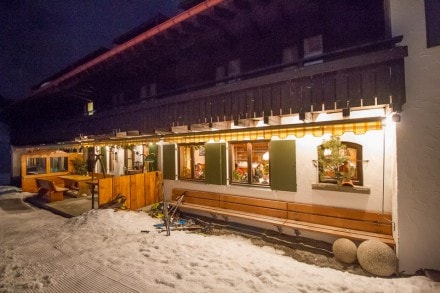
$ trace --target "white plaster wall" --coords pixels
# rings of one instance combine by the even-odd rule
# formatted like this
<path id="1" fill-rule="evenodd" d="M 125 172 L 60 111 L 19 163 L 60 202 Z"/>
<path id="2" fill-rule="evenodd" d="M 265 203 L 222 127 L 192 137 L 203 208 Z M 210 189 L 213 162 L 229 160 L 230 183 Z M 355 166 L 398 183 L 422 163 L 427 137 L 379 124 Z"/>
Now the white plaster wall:
<path id="1" fill-rule="evenodd" d="M 397 126 L 397 160 L 398 170 L 397 221 L 399 234 L 398 243 L 399 270 L 410 273 L 420 268 L 427 268 L 440 269 L 440 171 L 440 121 L 439 117 L 440 109 L 440 46 L 426 49 L 426 38 L 424 0 L 390 0 L 391 23 L 393 36 L 404 35 L 403 45 L 408 45 L 409 55 L 405 60 L 406 93 L 407 101 L 403 108 L 402 120 Z"/>
<path id="2" fill-rule="evenodd" d="M 392 209 L 392 197 L 395 192 L 395 178 L 390 175 L 396 173 L 395 154 L 395 129 L 390 125 L 385 130 L 375 131 L 369 131 L 363 135 L 356 135 L 352 133 L 346 133 L 341 136 L 341 140 L 357 143 L 363 145 L 363 159 L 369 161 L 364 163 L 363 169 L 364 173 L 364 186 L 370 188 L 371 194 L 350 193 L 318 190 L 312 189 L 312 183 L 318 183 L 318 174 L 312 160 L 317 160 L 317 148 L 327 136 L 315 137 L 311 135 L 296 139 L 297 183 L 297 192 L 273 191 L 266 188 L 248 187 L 233 185 L 209 185 L 201 182 L 181 181 L 173 181 L 165 180 L 165 192 L 169 197 L 171 190 L 175 187 L 250 196 L 321 205 L 342 207 L 373 211 L 390 213 Z M 385 133 L 390 132 L 391 136 Z M 384 151 L 386 160 L 384 161 Z"/>

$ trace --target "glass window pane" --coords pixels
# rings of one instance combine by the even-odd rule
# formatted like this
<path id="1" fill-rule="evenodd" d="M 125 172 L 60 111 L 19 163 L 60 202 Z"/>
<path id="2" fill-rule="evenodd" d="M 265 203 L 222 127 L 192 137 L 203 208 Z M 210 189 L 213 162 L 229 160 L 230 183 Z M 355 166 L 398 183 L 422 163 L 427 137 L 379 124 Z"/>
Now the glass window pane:
<path id="1" fill-rule="evenodd" d="M 26 171 L 26 173 L 27 175 L 44 174 L 46 173 L 46 158 L 27 158 Z"/>
<path id="2" fill-rule="evenodd" d="M 62 172 L 66 172 L 68 169 L 68 158 L 66 157 L 51 157 L 50 160 L 50 171 L 51 173 Z"/>
<path id="3" fill-rule="evenodd" d="M 248 156 L 247 143 L 237 143 L 231 145 L 232 155 L 232 160 L 231 162 L 233 167 L 232 174 L 232 183 L 248 183 Z"/>
<path id="4" fill-rule="evenodd" d="M 192 164 L 191 153 L 191 146 L 187 145 L 183 145 L 185 146 L 179 146 L 179 178 L 191 178 L 191 168 Z"/>
<path id="5" fill-rule="evenodd" d="M 204 179 L 205 177 L 205 147 L 202 145 L 198 145 L 194 146 L 194 160 L 195 166 L 194 175 L 194 179 Z"/>
<path id="6" fill-rule="evenodd" d="M 269 170 L 269 145 L 267 141 L 257 141 L 259 142 L 239 143 L 231 143 L 231 168 L 232 172 L 231 179 L 231 183 L 240 183 L 264 185 L 269 185 L 270 181 Z"/>
<path id="7" fill-rule="evenodd" d="M 252 160 L 252 183 L 255 184 L 269 185 L 269 151 L 268 142 L 255 142 L 251 144 L 252 146 L 251 156 Z"/>

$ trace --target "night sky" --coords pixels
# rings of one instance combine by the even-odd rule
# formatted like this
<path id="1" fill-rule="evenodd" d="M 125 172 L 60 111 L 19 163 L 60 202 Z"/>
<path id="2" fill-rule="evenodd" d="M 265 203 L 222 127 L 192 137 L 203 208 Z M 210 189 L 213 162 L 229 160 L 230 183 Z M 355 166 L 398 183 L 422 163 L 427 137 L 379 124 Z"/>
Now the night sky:
<path id="1" fill-rule="evenodd" d="M 112 46 L 112 40 L 146 21 L 159 13 L 169 17 L 175 15 L 178 11 L 178 0 L 22 0 L 0 0 L 0 95 L 9 99 L 17 99 L 25 97 L 30 94 L 31 87 L 99 48 Z"/>

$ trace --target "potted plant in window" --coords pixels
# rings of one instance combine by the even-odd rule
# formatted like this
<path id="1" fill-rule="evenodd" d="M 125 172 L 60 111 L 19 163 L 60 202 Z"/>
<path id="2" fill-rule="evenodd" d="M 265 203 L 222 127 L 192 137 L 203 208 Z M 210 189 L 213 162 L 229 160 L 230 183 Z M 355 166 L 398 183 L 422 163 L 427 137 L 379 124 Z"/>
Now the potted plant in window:
<path id="1" fill-rule="evenodd" d="M 318 167 L 320 179 L 321 181 L 325 181 L 327 179 L 331 179 L 336 180 L 337 185 L 349 185 L 353 186 L 351 179 L 353 172 L 353 167 L 351 167 L 349 161 L 349 157 L 347 154 L 347 149 L 345 145 L 341 143 L 340 138 L 336 136 L 331 136 L 329 140 L 324 140 L 322 144 L 318 148 Z"/>

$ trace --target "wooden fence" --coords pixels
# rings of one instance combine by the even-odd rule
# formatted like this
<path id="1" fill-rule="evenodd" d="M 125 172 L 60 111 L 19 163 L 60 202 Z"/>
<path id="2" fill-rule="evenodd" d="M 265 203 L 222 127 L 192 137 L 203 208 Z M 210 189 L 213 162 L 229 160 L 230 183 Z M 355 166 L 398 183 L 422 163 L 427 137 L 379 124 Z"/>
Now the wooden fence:
<path id="1" fill-rule="evenodd" d="M 162 172 L 149 172 L 138 174 L 128 175 L 117 177 L 105 178 L 99 179 L 99 193 L 98 202 L 100 206 L 111 201 L 119 194 L 120 194 L 126 197 L 126 205 L 127 209 L 134 210 L 162 201 Z"/>

